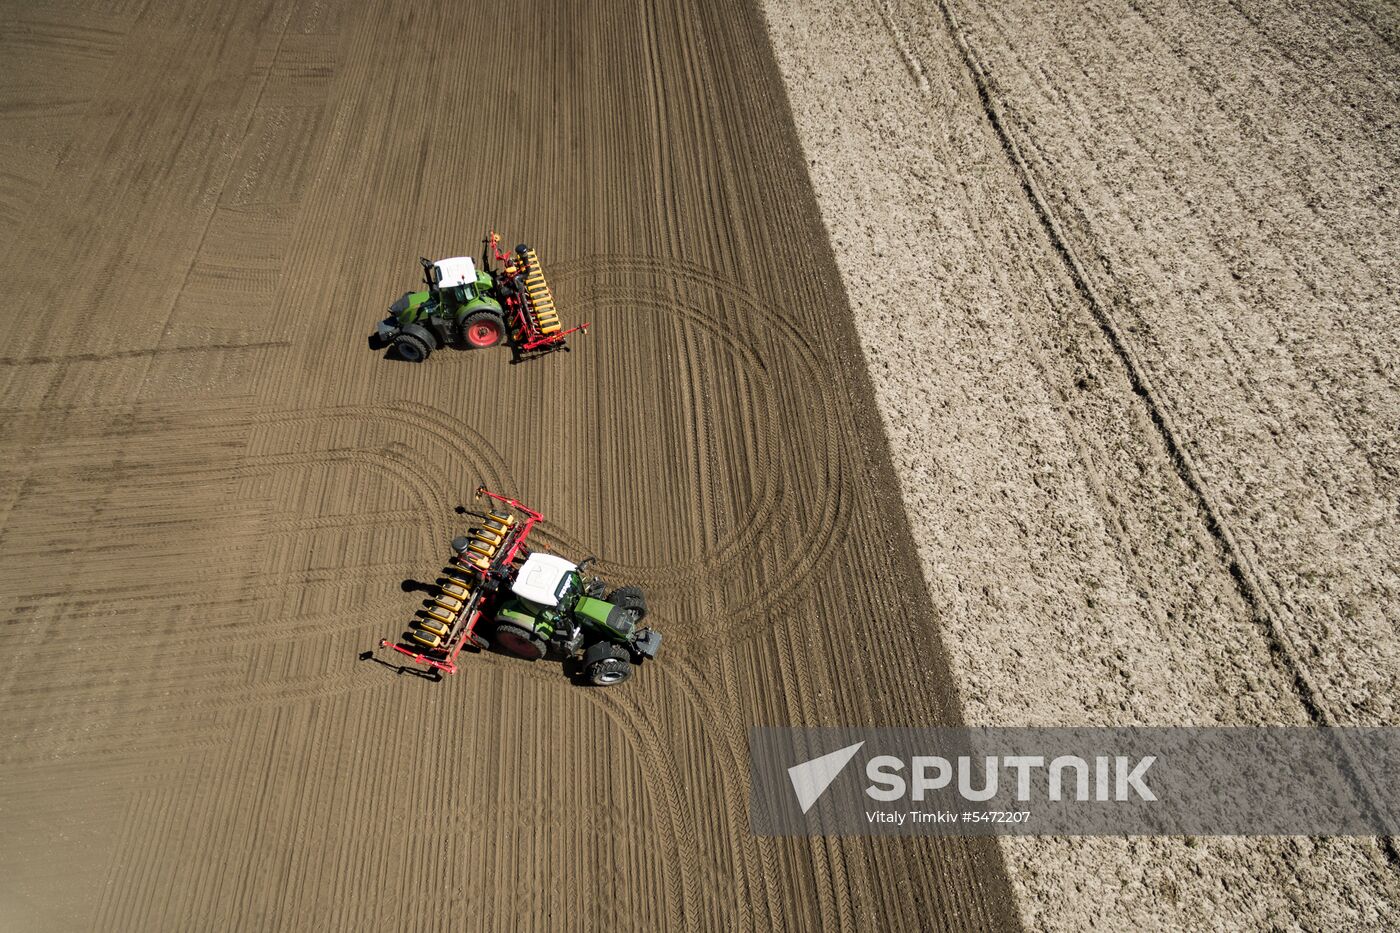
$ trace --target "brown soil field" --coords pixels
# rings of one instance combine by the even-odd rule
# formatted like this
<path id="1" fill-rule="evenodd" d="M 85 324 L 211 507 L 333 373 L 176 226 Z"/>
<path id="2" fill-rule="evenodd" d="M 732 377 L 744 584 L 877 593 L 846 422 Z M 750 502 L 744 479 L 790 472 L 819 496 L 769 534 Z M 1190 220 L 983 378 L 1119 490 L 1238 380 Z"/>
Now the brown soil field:
<path id="1" fill-rule="evenodd" d="M 755 838 L 747 826 L 747 728 L 753 725 L 958 723 L 960 710 L 858 343 L 759 11 L 742 2 L 475 4 L 293 0 L 90 3 L 7 3 L 0 41 L 0 235 L 8 309 L 0 382 L 0 702 L 0 927 L 22 930 L 1007 928 L 1018 924 L 999 849 L 991 840 Z M 465 521 L 452 511 L 481 481 L 534 505 L 549 517 L 538 541 L 575 558 L 596 552 L 605 577 L 647 587 L 663 654 L 622 689 L 581 690 L 553 666 L 471 655 L 461 674 L 436 685 L 359 659 L 419 604 L 400 583 L 433 575 Z M 567 319 L 595 324 L 572 352 L 513 367 L 506 353 L 441 353 L 420 367 L 383 360 L 365 341 L 384 308 L 419 277 L 415 257 L 475 254 L 489 227 L 538 246 Z"/>
<path id="2" fill-rule="evenodd" d="M 846 282 L 919 550 L 969 720 L 994 724 L 1394 724 L 1400 547 L 1393 449 L 1400 420 L 1397 309 L 1397 32 L 1393 10 L 1365 3 L 939 3 L 767 1 L 764 8 L 821 208 Z M 1369 839 L 1021 839 L 1003 843 L 1023 922 L 1034 929 L 1393 929 L 1400 899 L 1394 856 Z"/>

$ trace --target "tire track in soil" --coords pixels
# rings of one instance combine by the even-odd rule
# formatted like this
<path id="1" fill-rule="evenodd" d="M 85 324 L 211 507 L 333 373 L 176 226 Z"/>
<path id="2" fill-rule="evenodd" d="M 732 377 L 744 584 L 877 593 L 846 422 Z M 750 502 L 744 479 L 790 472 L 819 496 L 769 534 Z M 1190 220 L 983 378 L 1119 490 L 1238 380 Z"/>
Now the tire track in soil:
<path id="1" fill-rule="evenodd" d="M 260 478 L 331 465 L 346 464 L 384 474 L 398 486 L 411 490 L 420 504 L 415 512 L 438 525 L 447 511 L 446 500 L 405 463 L 396 461 L 389 451 L 342 450 L 316 450 L 307 452 L 250 456 L 230 471 L 239 479 Z M 351 688 L 372 689 L 381 685 L 361 678 L 351 686 L 348 675 L 336 677 L 273 683 L 253 681 L 241 696 L 196 703 L 195 708 L 202 710 L 252 707 L 308 701 Z M 681 798 L 668 757 L 653 729 L 643 728 L 646 722 L 625 707 L 604 707 L 629 737 L 642 736 L 641 752 L 656 773 L 663 775 L 666 814 L 681 814 Z M 258 430 L 274 435 L 312 420 L 318 423 L 373 421 L 373 415 L 383 413 L 361 407 L 326 411 L 314 418 L 278 416 L 259 424 Z M 440 442 L 451 452 L 460 452 L 465 431 L 438 427 L 430 416 L 396 409 L 391 414 Z M 672 851 L 682 868 L 681 879 L 701 877 L 694 863 L 694 835 L 673 817 L 671 839 L 688 840 L 681 848 Z M 266 637 L 258 627 L 244 625 L 237 634 L 192 636 L 190 641 L 207 648 L 223 648 L 245 642 L 257 642 Z M 309 571 L 275 575 L 264 572 L 257 577 L 260 586 L 279 589 L 293 587 L 301 591 L 313 578 Z M 264 530 L 263 539 L 296 533 L 275 526 Z M 197 600 L 186 598 L 180 601 L 185 608 L 202 609 Z M 685 902 L 692 902 L 695 894 L 689 885 Z M 368 568 L 345 566 L 343 571 L 362 571 Z M 302 616 L 299 620 L 304 626 L 316 620 Z M 279 620 L 267 619 L 268 626 L 280 626 Z M 334 518 L 319 523 L 333 524 Z"/>
<path id="2" fill-rule="evenodd" d="M 833 411 L 825 383 L 819 378 L 816 355 L 805 335 L 787 319 L 768 313 L 750 294 L 701 266 L 629 256 L 624 265 L 607 273 L 595 272 L 595 277 L 624 277 L 640 266 L 653 275 L 713 287 L 746 311 L 743 328 L 688 301 L 679 303 L 672 310 L 717 335 L 755 368 L 766 373 L 765 345 L 775 343 L 791 352 L 769 356 L 793 358 L 807 364 L 804 382 L 820 388 L 823 408 Z M 818 566 L 845 531 L 848 498 L 841 494 L 841 460 L 823 467 L 820 478 L 825 481 L 815 499 L 831 507 L 822 511 L 823 521 L 814 528 L 807 528 L 794 550 L 804 558 L 791 568 L 789 584 L 775 589 L 739 617 L 728 619 L 726 637 L 735 644 L 763 634 L 763 628 L 751 624 L 773 607 L 790 598 L 805 583 L 808 572 Z M 731 769 L 723 771 L 725 778 L 745 773 L 747 739 L 709 699 L 714 693 L 704 687 L 705 673 L 688 657 L 673 662 L 673 669 L 685 688 L 686 701 L 705 709 L 707 722 L 725 723 L 720 751 L 728 754 Z M 821 873 L 821 902 L 849 923 L 852 918 L 849 901 L 844 895 L 850 883 L 837 864 L 835 874 Z M 623 300 L 637 313 L 666 313 L 665 303 L 657 301 L 652 290 L 604 288 L 609 300 Z M 737 828 L 746 809 L 745 788 L 739 781 L 725 780 L 722 793 Z M 564 283 L 588 276 L 590 269 L 606 267 L 601 260 L 578 260 L 565 265 L 551 276 Z M 775 508 L 764 505 L 764 520 L 754 523 L 755 537 L 773 532 Z M 771 873 L 773 862 L 771 846 L 759 839 L 763 861 Z M 781 424 L 770 401 L 770 424 Z M 746 852 L 746 848 L 730 836 L 736 852 Z M 743 926 L 752 924 L 751 913 L 743 913 Z M 787 501 L 785 512 L 792 513 L 796 504 Z M 742 550 L 751 540 L 741 540 L 735 543 Z M 744 870 L 752 871 L 751 863 L 745 861 Z"/>
<path id="3" fill-rule="evenodd" d="M 413 468 L 402 444 L 379 451 L 332 450 L 255 457 L 214 472 L 214 479 L 248 480 L 341 464 L 387 477 L 389 487 L 409 491 L 418 504 L 412 514 L 423 526 L 425 544 L 444 538 L 448 505 L 440 490 Z M 219 596 L 206 603 L 198 590 L 171 599 L 170 607 L 207 621 L 198 631 L 188 630 L 162 640 L 165 651 L 178 651 L 181 647 L 220 650 L 259 644 L 271 637 L 274 642 L 293 643 L 303 640 L 305 627 L 316 622 L 316 616 L 300 616 L 301 629 L 291 637 L 275 637 L 286 629 L 286 620 L 258 611 L 256 600 L 247 606 L 241 622 L 220 627 L 210 618 L 210 606 L 245 604 L 244 598 Z M 293 683 L 253 681 L 239 696 L 205 698 L 203 688 L 175 675 L 168 682 L 175 696 L 186 695 L 195 700 L 184 708 L 204 711 L 245 708 L 319 698 L 352 689 L 366 689 L 377 685 L 357 676 L 353 668 L 335 675 L 304 678 Z M 374 564 L 343 564 L 334 571 L 261 572 L 256 579 L 259 590 L 292 590 L 304 596 L 323 581 L 359 578 L 378 567 L 403 572 L 401 562 Z M 370 409 L 345 409 L 314 416 L 271 416 L 262 420 L 252 411 L 237 412 L 237 421 L 261 420 L 259 430 L 275 433 L 313 421 L 319 425 L 360 421 L 373 424 L 381 412 Z M 304 534 L 311 527 L 350 527 L 344 519 L 311 519 L 310 524 L 300 519 L 294 531 L 275 523 L 261 530 L 255 542 L 224 548 L 222 561 L 245 550 L 268 551 L 268 542 Z M 451 456 L 476 448 L 462 442 L 463 435 L 439 431 L 430 421 L 412 413 L 394 412 L 396 420 L 410 422 L 420 436 L 434 437 Z M 62 592 L 67 612 L 80 615 L 88 608 L 99 608 L 98 601 L 88 606 L 69 589 Z M 170 417 L 142 412 L 137 418 L 157 421 L 168 431 L 174 427 Z M 377 524 L 386 517 L 380 513 L 365 512 L 356 517 L 360 524 Z M 349 620 L 343 628 L 364 632 L 362 619 Z M 360 603 L 360 608 L 391 605 L 383 598 Z M 336 625 L 321 628 L 322 636 L 335 633 Z M 212 428 L 203 422 L 197 429 L 207 436 Z M 161 606 L 148 600 L 146 606 L 157 611 Z M 224 664 L 231 674 L 237 669 Z"/>
<path id="4" fill-rule="evenodd" d="M 723 344 L 767 385 L 755 434 L 760 442 L 752 462 L 761 485 L 756 499 L 746 503 L 758 517 L 727 535 L 722 535 L 694 561 L 657 567 L 601 557 L 599 570 L 645 581 L 650 587 L 681 587 L 700 574 L 735 579 L 735 567 L 744 562 L 756 542 L 777 535 L 780 519 L 800 511 L 782 481 L 792 471 L 791 452 L 802 447 L 781 433 L 770 439 L 768 431 L 782 431 L 786 420 L 780 415 L 779 394 L 770 375 L 773 360 L 798 365 L 800 384 L 819 393 L 818 407 L 832 416 L 840 410 L 826 380 L 822 378 L 820 361 L 807 336 L 786 317 L 777 314 L 736 283 L 695 263 L 631 256 L 622 267 L 610 269 L 602 257 L 568 262 L 552 275 L 565 284 L 581 279 L 626 278 L 641 269 L 653 278 L 711 289 L 740 310 L 737 319 L 709 312 L 696 301 L 658 301 L 655 289 L 601 286 L 602 298 L 586 302 L 590 309 L 619 302 L 635 313 L 672 316 Z M 822 508 L 814 523 L 800 525 L 785 554 L 792 562 L 777 575 L 784 581 L 764 594 L 741 593 L 720 609 L 727 638 L 747 637 L 758 632 L 752 624 L 803 586 L 844 533 L 849 514 L 841 491 L 846 477 L 842 461 L 820 446 L 802 451 L 816 458 L 815 487 L 808 496 Z M 584 550 L 561 532 L 546 528 L 543 534 L 573 550 Z M 757 408 L 746 394 L 742 410 L 752 419 Z M 707 495 L 717 500 L 723 497 L 711 489 Z"/>
<path id="5" fill-rule="evenodd" d="M 163 492 L 168 501 L 141 539 L 194 554 L 176 573 L 165 550 L 138 560 L 151 586 L 125 587 L 117 554 L 85 583 L 78 610 L 121 592 L 110 649 L 132 683 L 94 682 L 76 703 L 118 699 L 110 734 L 86 743 L 63 722 L 46 743 L 79 752 L 68 771 L 101 776 L 118 743 L 147 754 L 111 794 L 128 802 L 100 889 L 70 895 L 103 928 L 276 925 L 557 928 L 560 916 L 603 916 L 621 926 L 783 928 L 871 924 L 1008 927 L 1007 889 L 989 846 L 902 841 L 754 839 L 747 828 L 747 730 L 752 724 L 957 721 L 932 614 L 911 561 L 877 422 L 865 412 L 872 400 L 761 21 L 750 3 L 544 3 L 530 9 L 531 29 L 500 30 L 495 8 L 378 1 L 343 8 L 324 40 L 308 34 L 306 3 L 277 7 L 263 26 L 246 84 L 201 85 L 203 61 L 187 61 L 189 95 L 217 95 L 230 145 L 261 100 L 274 55 L 307 46 L 332 63 L 304 139 L 305 170 L 259 182 L 282 243 L 246 244 L 257 223 L 208 238 L 195 259 L 220 276 L 250 256 L 249 287 L 276 292 L 278 353 L 218 352 L 205 369 L 175 363 L 182 353 L 67 361 L 39 395 L 11 379 L 15 400 L 43 399 L 28 435 L 35 467 L 93 463 L 89 484 L 115 524 Z M 395 584 L 437 570 L 459 503 L 483 480 L 544 508 L 539 543 L 575 556 L 599 550 L 605 575 L 646 585 L 669 652 L 617 693 L 573 689 L 553 666 L 477 654 L 459 677 L 434 686 L 353 661 L 417 602 Z M 599 330 L 568 354 L 513 368 L 501 356 L 438 354 L 422 368 L 388 364 L 365 351 L 364 334 L 402 275 L 402 256 L 459 254 L 492 224 L 543 246 L 555 290 L 596 303 Z M 35 526 L 35 502 L 5 473 L 6 531 Z M 129 639 L 143 614 L 175 634 L 164 658 L 153 658 Z M 210 656 L 198 674 L 181 681 L 161 666 L 200 647 Z M 41 586 L 18 611 L 40 620 L 63 611 L 55 595 Z M 129 271 L 179 282 L 186 250 Z M 104 157 L 178 165 L 178 151 L 117 149 Z M 167 205 L 196 238 L 209 203 Z M 68 514 L 43 543 L 80 544 L 80 517 Z M 492 35 L 492 55 L 460 58 L 459 35 Z M 107 308 L 150 329 L 167 306 Z M 485 112 L 491 133 L 452 123 L 451 114 Z M 571 779 L 563 812 L 550 789 L 562 766 Z M 193 5 L 162 41 L 207 20 Z M 74 268 L 125 272 L 106 254 Z M 132 478 L 152 464 L 165 473 L 146 487 Z M 212 558 L 197 547 L 208 534 L 225 544 Z M 76 307 L 63 306 L 55 323 L 77 327 Z M 441 823 L 425 814 L 427 799 L 445 804 Z M 60 255 L 69 241 L 52 231 L 46 241 Z M 194 636 L 181 613 L 208 619 Z M 200 296 L 218 298 L 216 274 Z M 877 651 L 894 634 L 902 651 Z"/>

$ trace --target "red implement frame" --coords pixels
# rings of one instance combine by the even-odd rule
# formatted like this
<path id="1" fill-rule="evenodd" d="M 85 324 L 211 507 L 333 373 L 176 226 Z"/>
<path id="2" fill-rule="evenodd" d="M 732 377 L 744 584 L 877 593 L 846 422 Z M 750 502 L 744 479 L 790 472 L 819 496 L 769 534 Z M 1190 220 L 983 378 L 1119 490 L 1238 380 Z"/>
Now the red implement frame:
<path id="1" fill-rule="evenodd" d="M 534 525 L 543 520 L 543 516 L 514 499 L 494 493 L 481 486 L 475 491 L 478 497 L 484 495 L 507 505 L 525 517 L 510 532 L 493 559 L 488 570 L 483 571 L 454 557 L 453 562 L 461 569 L 473 575 L 475 580 L 469 600 L 460 612 L 441 649 L 426 650 L 410 647 L 404 644 L 381 640 L 380 645 L 407 656 L 416 663 L 450 674 L 457 673 L 456 659 L 468 640 L 472 639 L 475 628 L 495 594 L 495 589 L 513 578 L 516 568 L 514 563 Z"/>
<path id="2" fill-rule="evenodd" d="M 546 352 L 550 350 L 562 348 L 568 335 L 578 332 L 586 332 L 591 323 L 584 323 L 578 326 L 547 335 L 540 331 L 527 304 L 529 300 L 524 288 L 518 287 L 529 271 L 526 258 L 513 253 L 503 253 L 499 248 L 500 236 L 494 231 L 490 231 L 489 242 L 495 261 L 502 265 L 503 272 L 517 287 L 512 294 L 506 296 L 508 315 L 514 320 L 508 327 L 512 336 L 513 345 L 519 353 Z"/>

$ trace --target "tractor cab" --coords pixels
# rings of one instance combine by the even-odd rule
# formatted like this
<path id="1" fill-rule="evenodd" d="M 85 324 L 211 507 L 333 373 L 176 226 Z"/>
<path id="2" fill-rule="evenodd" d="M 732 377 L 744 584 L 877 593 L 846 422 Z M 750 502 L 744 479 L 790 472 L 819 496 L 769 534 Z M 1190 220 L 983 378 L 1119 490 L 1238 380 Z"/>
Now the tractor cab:
<path id="1" fill-rule="evenodd" d="M 424 259 L 420 260 L 424 268 L 425 281 L 430 292 L 456 304 L 465 304 L 478 296 L 479 278 L 474 260 L 469 257 L 453 257 L 438 260 L 434 262 Z"/>
<path id="2" fill-rule="evenodd" d="M 560 606 L 578 585 L 578 565 L 552 554 L 536 552 L 530 555 L 521 566 L 511 588 L 513 594 L 521 599 L 544 608 L 552 608 Z"/>
<path id="3" fill-rule="evenodd" d="M 454 257 L 439 260 L 430 267 L 429 276 L 429 283 L 441 290 L 452 288 L 457 286 L 474 284 L 478 278 L 474 261 L 471 257 Z"/>

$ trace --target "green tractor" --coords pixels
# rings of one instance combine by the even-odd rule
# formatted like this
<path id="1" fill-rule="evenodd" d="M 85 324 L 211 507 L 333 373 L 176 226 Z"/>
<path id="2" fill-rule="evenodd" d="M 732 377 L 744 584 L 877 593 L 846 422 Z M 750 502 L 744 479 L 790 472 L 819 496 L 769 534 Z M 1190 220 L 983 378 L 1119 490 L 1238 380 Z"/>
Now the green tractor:
<path id="1" fill-rule="evenodd" d="M 585 572 L 593 557 L 575 564 L 558 555 L 528 551 L 524 543 L 543 516 L 514 499 L 480 488 L 476 491 L 509 508 L 493 507 L 469 533 L 450 542 L 455 554 L 435 592 L 398 641 L 381 640 L 380 644 L 430 669 L 434 675 L 458 672 L 457 657 L 467 644 L 480 651 L 495 646 L 522 659 L 535 660 L 551 655 L 566 662 L 577 662 L 582 679 L 596 686 L 612 686 L 630 679 L 636 666 L 657 656 L 662 634 L 642 624 L 648 609 L 641 589 L 627 585 L 608 592 L 602 580 Z"/>
<path id="2" fill-rule="evenodd" d="M 500 345 L 507 332 L 506 310 L 496 293 L 496 283 L 491 273 L 477 269 L 471 257 L 456 257 L 436 261 L 420 258 L 427 289 L 405 294 L 390 306 L 390 316 L 377 326 L 376 337 L 380 345 L 392 347 L 402 360 L 422 363 L 438 347 L 453 346 L 469 349 L 482 349 Z"/>
<path id="3" fill-rule="evenodd" d="M 578 565 L 556 555 L 537 552 L 530 554 L 516 572 L 507 595 L 495 607 L 490 640 L 501 649 L 524 659 L 537 660 L 551 654 L 578 661 L 583 679 L 596 686 L 614 686 L 630 678 L 636 665 L 657 655 L 662 634 L 640 624 L 647 614 L 643 592 L 637 587 L 619 587 L 603 598 L 607 587 L 599 578 L 585 575 L 591 558 Z M 453 542 L 453 548 L 465 553 L 470 541 L 464 537 Z"/>
<path id="4" fill-rule="evenodd" d="M 482 268 L 466 255 L 434 261 L 420 257 L 427 289 L 403 294 L 389 309 L 389 316 L 378 324 L 373 340 L 378 346 L 391 346 L 404 361 L 424 362 L 434 349 L 451 346 L 467 349 L 486 349 L 509 341 L 517 360 L 567 348 L 567 336 L 588 331 L 588 323 L 565 329 L 535 249 L 523 243 L 508 252 L 500 249 L 500 236 L 493 231 L 487 240 L 490 253 L 483 251 Z"/>

